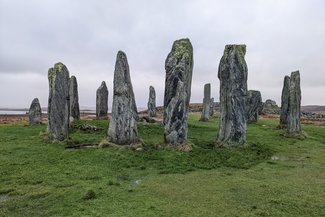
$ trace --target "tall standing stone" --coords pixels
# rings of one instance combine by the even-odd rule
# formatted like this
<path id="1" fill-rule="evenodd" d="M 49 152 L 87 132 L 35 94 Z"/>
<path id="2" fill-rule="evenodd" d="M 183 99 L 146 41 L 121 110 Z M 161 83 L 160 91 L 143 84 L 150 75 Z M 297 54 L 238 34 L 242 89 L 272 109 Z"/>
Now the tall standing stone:
<path id="1" fill-rule="evenodd" d="M 31 104 L 29 111 L 29 121 L 30 125 L 39 124 L 41 123 L 42 115 L 41 107 L 39 102 L 38 98 L 34 98 Z"/>
<path id="2" fill-rule="evenodd" d="M 290 82 L 290 78 L 289 76 L 285 76 L 283 86 L 281 98 L 281 105 L 280 122 L 280 128 L 286 128 L 287 126 L 288 117 L 289 107 L 289 92 Z"/>
<path id="3" fill-rule="evenodd" d="M 210 117 L 214 115 L 214 111 L 215 107 L 214 98 L 211 98 L 210 100 L 209 113 Z"/>
<path id="4" fill-rule="evenodd" d="M 247 121 L 250 123 L 254 123 L 258 121 L 259 114 L 262 110 L 263 108 L 263 104 L 261 95 L 260 91 L 253 90 L 249 90 L 247 93 L 246 109 L 247 111 Z"/>
<path id="5" fill-rule="evenodd" d="M 219 135 L 217 143 L 218 146 L 229 145 L 243 145 L 246 141 L 246 107 L 247 85 L 247 79 L 248 71 L 245 59 L 246 45 L 226 45 L 225 48 L 224 53 L 220 61 L 218 72 L 218 77 L 220 81 L 220 122 Z"/>
<path id="6" fill-rule="evenodd" d="M 113 143 L 121 145 L 126 145 L 138 142 L 138 133 L 136 120 L 137 118 L 137 113 L 135 99 L 132 85 L 130 76 L 129 67 L 126 54 L 120 50 L 117 55 L 116 64 L 115 62 L 114 81 L 113 106 L 112 107 L 112 118 L 109 125 L 108 134 L 108 140 Z"/>
<path id="7" fill-rule="evenodd" d="M 210 83 L 204 85 L 204 90 L 203 107 L 201 116 L 200 121 L 208 121 L 210 116 L 210 109 L 211 93 L 211 87 Z"/>
<path id="8" fill-rule="evenodd" d="M 164 139 L 166 144 L 178 145 L 187 143 L 188 125 L 188 116 L 189 104 L 191 93 L 191 88 L 193 65 L 193 50 L 192 45 L 189 39 L 181 39 L 174 42 L 170 53 L 169 53 L 165 62 L 166 77 L 165 82 L 164 105 Z"/>
<path id="9" fill-rule="evenodd" d="M 153 86 L 151 86 L 149 87 L 149 91 L 148 108 L 148 116 L 151 117 L 156 117 L 156 95 L 155 90 Z"/>
<path id="10" fill-rule="evenodd" d="M 68 138 L 69 122 L 69 78 L 69 72 L 66 66 L 62 63 L 58 63 L 54 65 L 54 67 L 49 69 L 48 73 L 49 85 L 48 113 L 48 128 L 49 138 L 53 140 L 57 140 L 61 141 Z"/>
<path id="11" fill-rule="evenodd" d="M 297 134 L 301 134 L 301 125 L 300 121 L 301 113 L 301 96 L 300 79 L 300 75 L 299 71 L 296 71 L 291 73 L 289 90 L 289 104 L 288 109 L 287 126 L 287 130 L 289 135 L 292 134 L 296 135 Z"/>
<path id="12" fill-rule="evenodd" d="M 97 89 L 96 94 L 96 116 L 97 118 L 101 118 L 102 117 L 107 118 L 108 106 L 108 90 L 105 81 L 102 81 L 101 86 Z"/>
<path id="13" fill-rule="evenodd" d="M 69 91 L 70 105 L 70 119 L 80 119 L 79 101 L 78 94 L 78 86 L 77 81 L 75 76 L 71 76 L 70 81 Z"/>

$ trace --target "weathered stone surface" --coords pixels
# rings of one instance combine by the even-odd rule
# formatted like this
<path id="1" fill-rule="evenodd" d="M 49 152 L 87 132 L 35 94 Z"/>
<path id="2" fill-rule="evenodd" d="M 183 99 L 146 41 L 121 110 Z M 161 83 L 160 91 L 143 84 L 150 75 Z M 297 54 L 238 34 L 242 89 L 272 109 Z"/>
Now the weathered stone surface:
<path id="1" fill-rule="evenodd" d="M 214 99 L 215 98 L 211 98 L 210 101 L 209 109 L 209 113 L 210 117 L 214 115 L 215 106 Z"/>
<path id="2" fill-rule="evenodd" d="M 289 76 L 285 76 L 283 86 L 281 98 L 281 104 L 280 121 L 280 126 L 281 128 L 285 128 L 287 127 L 287 123 L 289 108 L 289 92 L 290 82 L 290 78 Z"/>
<path id="3" fill-rule="evenodd" d="M 108 141 L 120 145 L 126 145 L 138 142 L 138 133 L 136 119 L 138 118 L 134 94 L 130 76 L 129 67 L 126 54 L 120 50 L 117 55 L 114 74 L 114 88 L 113 99 L 112 114 L 112 118 L 109 125 L 108 134 Z"/>
<path id="4" fill-rule="evenodd" d="M 265 106 L 277 106 L 276 101 L 275 101 L 271 99 L 267 99 L 265 102 Z"/>
<path id="5" fill-rule="evenodd" d="M 201 116 L 200 121 L 208 121 L 210 116 L 210 109 L 211 93 L 211 87 L 210 83 L 204 85 L 204 90 L 203 107 Z"/>
<path id="6" fill-rule="evenodd" d="M 223 56 L 220 61 L 218 72 L 218 77 L 220 81 L 220 124 L 219 135 L 217 143 L 218 146 L 229 145 L 243 145 L 246 141 L 246 107 L 247 85 L 247 75 L 248 71 L 245 59 L 246 45 L 226 45 Z"/>
<path id="7" fill-rule="evenodd" d="M 54 67 L 49 69 L 48 73 L 49 85 L 48 113 L 48 128 L 49 138 L 53 140 L 59 140 L 61 141 L 68 138 L 69 122 L 69 78 L 69 72 L 66 66 L 62 63 L 58 63 L 54 65 Z"/>
<path id="8" fill-rule="evenodd" d="M 166 77 L 165 82 L 164 105 L 164 139 L 166 144 L 178 145 L 187 144 L 188 124 L 188 116 L 189 104 L 191 93 L 191 88 L 193 65 L 193 49 L 189 39 L 181 39 L 174 42 L 172 49 L 165 62 Z"/>
<path id="9" fill-rule="evenodd" d="M 108 90 L 105 81 L 102 81 L 101 86 L 97 89 L 96 96 L 96 117 L 99 118 L 103 117 L 107 117 L 108 107 Z"/>
<path id="10" fill-rule="evenodd" d="M 253 90 L 249 90 L 247 93 L 246 107 L 247 115 L 247 120 L 249 123 L 253 123 L 258 121 L 258 119 L 259 115 L 263 108 L 262 98 L 261 95 L 260 91 Z"/>
<path id="11" fill-rule="evenodd" d="M 42 113 L 40 104 L 38 98 L 34 98 L 31 104 L 29 111 L 29 123 L 32 125 L 36 124 L 40 124 L 41 123 Z"/>
<path id="12" fill-rule="evenodd" d="M 148 116 L 151 117 L 156 117 L 156 95 L 155 90 L 153 86 L 150 86 L 149 88 L 149 92 L 148 109 Z"/>
<path id="13" fill-rule="evenodd" d="M 70 119 L 80 119 L 79 101 L 78 94 L 78 86 L 77 81 L 75 76 L 71 76 L 70 81 L 69 91 L 70 105 Z"/>
<path id="14" fill-rule="evenodd" d="M 301 96 L 300 79 L 300 75 L 299 71 L 296 71 L 291 73 L 289 91 L 289 102 L 288 111 L 287 124 L 287 128 L 288 134 L 301 134 L 301 125 L 300 121 L 301 113 Z"/>

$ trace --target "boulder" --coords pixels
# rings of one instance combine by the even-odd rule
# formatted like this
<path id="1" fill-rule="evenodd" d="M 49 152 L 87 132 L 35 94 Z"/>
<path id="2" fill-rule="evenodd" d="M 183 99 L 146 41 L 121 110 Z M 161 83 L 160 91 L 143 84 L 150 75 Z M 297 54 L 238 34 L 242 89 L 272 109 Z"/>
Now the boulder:
<path id="1" fill-rule="evenodd" d="M 42 115 L 41 107 L 39 102 L 38 98 L 34 98 L 31 104 L 29 111 L 29 121 L 30 125 L 39 124 L 41 123 Z"/>

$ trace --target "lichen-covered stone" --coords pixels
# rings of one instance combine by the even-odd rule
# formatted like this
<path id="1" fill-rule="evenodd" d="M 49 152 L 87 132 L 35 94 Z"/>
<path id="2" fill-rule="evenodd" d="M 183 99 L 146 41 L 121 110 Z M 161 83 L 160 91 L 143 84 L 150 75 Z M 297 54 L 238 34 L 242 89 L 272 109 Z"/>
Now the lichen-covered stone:
<path id="1" fill-rule="evenodd" d="M 258 119 L 259 115 L 263 108 L 262 98 L 261 95 L 260 91 L 254 90 L 249 90 L 247 93 L 246 107 L 247 113 L 247 120 L 249 123 L 253 123 L 258 121 Z"/>
<path id="2" fill-rule="evenodd" d="M 108 90 L 105 81 L 102 81 L 101 86 L 97 89 L 96 94 L 96 117 L 99 118 L 107 118 L 108 106 Z"/>
<path id="3" fill-rule="evenodd" d="M 34 98 L 31 104 L 29 111 L 29 121 L 30 125 L 39 124 L 41 123 L 42 115 L 41 107 L 39 102 L 38 98 Z"/>
<path id="4" fill-rule="evenodd" d="M 215 106 L 214 99 L 215 98 L 211 98 L 210 101 L 209 109 L 209 113 L 210 117 L 214 115 Z"/>
<path id="5" fill-rule="evenodd" d="M 70 108 L 69 99 L 69 71 L 65 65 L 61 63 L 58 63 L 54 65 L 54 67 L 49 69 L 48 73 L 49 85 L 48 113 L 48 129 L 49 139 L 61 141 L 68 138 L 69 122 L 69 106 Z"/>
<path id="6" fill-rule="evenodd" d="M 130 76 L 129 67 L 126 54 L 122 51 L 118 51 L 117 57 L 115 65 L 114 78 L 114 87 L 112 113 L 112 117 L 109 125 L 108 134 L 108 141 L 120 145 L 127 145 L 138 142 L 138 133 L 136 120 L 137 118 L 137 113 L 135 99 L 132 85 Z"/>
<path id="7" fill-rule="evenodd" d="M 290 82 L 290 78 L 289 76 L 285 76 L 283 86 L 281 98 L 281 104 L 280 121 L 280 128 L 286 128 L 287 126 L 289 107 L 289 92 Z"/>
<path id="8" fill-rule="evenodd" d="M 75 76 L 71 76 L 70 81 L 69 91 L 70 105 L 70 119 L 80 119 L 79 101 L 78 94 L 78 86 L 77 81 Z"/>
<path id="9" fill-rule="evenodd" d="M 166 77 L 165 82 L 164 105 L 164 139 L 166 144 L 178 145 L 187 144 L 188 124 L 188 116 L 189 104 L 191 93 L 191 88 L 193 65 L 193 49 L 189 39 L 181 39 L 174 42 L 170 53 L 169 53 L 165 62 Z"/>
<path id="10" fill-rule="evenodd" d="M 247 85 L 247 75 L 248 71 L 245 59 L 246 45 L 226 45 L 223 56 L 220 61 L 218 72 L 218 77 L 220 81 L 220 122 L 219 135 L 217 143 L 218 146 L 231 145 L 243 145 L 246 141 L 246 107 Z"/>
<path id="11" fill-rule="evenodd" d="M 211 93 L 211 87 L 210 83 L 204 85 L 204 96 L 203 101 L 202 112 L 201 116 L 200 121 L 208 121 L 210 116 L 210 109 Z"/>
<path id="12" fill-rule="evenodd" d="M 301 134 L 301 125 L 300 121 L 301 113 L 301 96 L 300 79 L 300 75 L 299 71 L 296 71 L 291 73 L 289 91 L 289 104 L 288 109 L 287 126 L 287 130 L 289 135 L 292 134 L 294 135 Z"/>
<path id="13" fill-rule="evenodd" d="M 148 108 L 148 116 L 151 117 L 156 117 L 156 95 L 155 90 L 153 86 L 151 86 L 149 87 L 149 91 Z"/>

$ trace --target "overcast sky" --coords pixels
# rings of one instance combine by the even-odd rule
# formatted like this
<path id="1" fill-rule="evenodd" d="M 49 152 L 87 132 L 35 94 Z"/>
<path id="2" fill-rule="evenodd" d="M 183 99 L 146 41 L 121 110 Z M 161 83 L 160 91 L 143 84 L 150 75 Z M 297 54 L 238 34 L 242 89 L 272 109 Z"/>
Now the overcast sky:
<path id="1" fill-rule="evenodd" d="M 205 83 L 211 83 L 213 97 L 219 102 L 219 83 L 217 72 L 219 62 L 226 44 L 243 43 L 247 45 L 246 60 L 248 67 L 248 89 L 261 90 L 263 101 L 269 98 L 276 100 L 279 105 L 284 77 L 297 69 L 301 71 L 302 105 L 313 104 L 325 105 L 325 0 L 254 0 L 248 1 L 184 0 L 128 0 L 111 1 L 91 0 L 0 0 L 0 107 L 28 107 L 34 97 L 39 97 L 42 106 L 47 106 L 48 90 L 47 70 L 57 62 L 62 62 L 68 67 L 70 74 L 77 77 L 79 88 L 79 98 L 81 106 L 95 107 L 96 90 L 104 79 L 109 87 L 109 106 L 112 102 L 113 74 L 117 51 L 122 50 L 127 53 L 135 96 L 138 107 L 146 106 L 150 84 L 156 88 L 157 104 L 162 106 L 163 100 L 165 75 L 164 64 L 174 40 L 187 37 L 191 40 L 194 51 L 194 64 L 191 102 L 201 102 L 203 98 L 203 87 Z"/>

